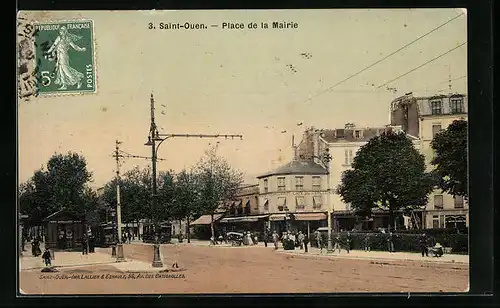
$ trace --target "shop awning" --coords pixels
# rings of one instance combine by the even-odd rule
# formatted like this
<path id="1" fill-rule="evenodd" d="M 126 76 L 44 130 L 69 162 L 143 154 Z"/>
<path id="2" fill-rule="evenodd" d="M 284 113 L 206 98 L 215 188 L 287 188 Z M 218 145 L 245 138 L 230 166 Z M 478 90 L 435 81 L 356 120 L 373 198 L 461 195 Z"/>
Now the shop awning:
<path id="1" fill-rule="evenodd" d="M 191 225 L 207 225 L 211 224 L 211 215 L 203 215 L 193 222 L 192 221 Z M 222 217 L 222 214 L 215 214 L 213 215 L 214 219 L 214 223 Z"/>
<path id="2" fill-rule="evenodd" d="M 250 207 L 250 200 L 247 200 L 245 204 L 245 207 Z"/>
<path id="3" fill-rule="evenodd" d="M 266 199 L 264 203 L 264 207 L 268 206 L 269 204 L 269 200 Z"/>
<path id="4" fill-rule="evenodd" d="M 286 214 L 273 214 L 269 216 L 269 220 L 272 221 L 277 221 L 284 220 Z"/>
<path id="5" fill-rule="evenodd" d="M 323 220 L 327 219 L 327 215 L 323 213 L 295 213 L 294 216 L 295 216 L 295 220 L 306 221 L 314 221 Z"/>
<path id="6" fill-rule="evenodd" d="M 222 223 L 231 223 L 250 222 L 256 222 L 260 219 L 263 219 L 268 217 L 268 215 L 255 215 L 257 216 L 252 216 L 234 217 L 230 217 L 224 218 L 219 221 Z"/>

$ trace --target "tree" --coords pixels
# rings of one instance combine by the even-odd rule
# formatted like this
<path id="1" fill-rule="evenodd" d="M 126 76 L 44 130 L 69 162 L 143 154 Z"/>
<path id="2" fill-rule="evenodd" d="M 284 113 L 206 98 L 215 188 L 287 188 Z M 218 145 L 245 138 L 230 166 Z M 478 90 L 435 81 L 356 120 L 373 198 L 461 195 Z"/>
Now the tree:
<path id="1" fill-rule="evenodd" d="M 436 167 L 433 173 L 436 179 L 438 187 L 444 192 L 454 195 L 468 197 L 468 184 L 467 171 L 468 167 L 467 156 L 467 121 L 463 120 L 455 120 L 449 125 L 447 129 L 438 133 L 431 142 L 431 147 L 435 152 L 435 156 L 431 163 Z"/>
<path id="2" fill-rule="evenodd" d="M 94 203 L 91 200 L 91 194 L 88 185 L 92 179 L 92 175 L 87 169 L 87 164 L 85 158 L 76 153 L 70 152 L 64 155 L 62 154 L 54 154 L 47 163 L 47 169 L 42 168 L 34 172 L 32 178 L 28 181 L 20 185 L 19 198 L 20 206 L 23 213 L 29 215 L 30 225 L 40 225 L 43 219 L 54 212 L 64 208 L 73 213 L 80 216 L 85 216 L 87 211 L 93 208 Z"/>
<path id="3" fill-rule="evenodd" d="M 190 223 L 200 210 L 198 206 L 201 202 L 201 197 L 200 180 L 194 173 L 183 170 L 177 174 L 175 184 L 175 192 L 176 200 L 174 204 L 173 218 L 181 220 L 186 218 L 187 228 L 186 232 L 188 244 L 190 241 Z"/>
<path id="4" fill-rule="evenodd" d="M 199 186 L 201 195 L 201 199 L 199 203 L 198 213 L 202 215 L 204 214 L 211 215 L 211 235 L 215 239 L 214 224 L 214 214 L 219 210 L 225 210 L 224 200 L 230 200 L 234 198 L 238 188 L 243 181 L 243 174 L 239 171 L 232 168 L 224 158 L 217 156 L 216 147 L 212 147 L 206 151 L 204 156 L 199 161 L 194 168 L 194 173 L 200 182 Z"/>
<path id="5" fill-rule="evenodd" d="M 151 217 L 152 208 L 151 207 L 151 172 L 149 168 L 141 169 L 137 166 L 122 175 L 120 179 L 120 200 L 122 221 L 127 222 L 138 222 L 141 218 Z M 103 195 L 103 199 L 111 211 L 116 210 L 117 198 L 117 182 L 116 178 L 105 184 Z"/>
<path id="6" fill-rule="evenodd" d="M 432 191 L 433 181 L 431 175 L 425 172 L 425 159 L 414 147 L 411 140 L 403 133 L 396 133 L 389 131 L 371 139 L 367 144 L 361 147 L 353 161 L 352 170 L 345 171 L 342 176 L 342 181 L 338 188 L 338 192 L 341 196 L 344 202 L 349 203 L 356 212 L 369 216 L 373 208 L 380 208 L 389 211 L 390 225 L 394 224 L 394 213 L 398 210 L 409 210 L 423 206 L 427 203 L 428 194 Z"/>

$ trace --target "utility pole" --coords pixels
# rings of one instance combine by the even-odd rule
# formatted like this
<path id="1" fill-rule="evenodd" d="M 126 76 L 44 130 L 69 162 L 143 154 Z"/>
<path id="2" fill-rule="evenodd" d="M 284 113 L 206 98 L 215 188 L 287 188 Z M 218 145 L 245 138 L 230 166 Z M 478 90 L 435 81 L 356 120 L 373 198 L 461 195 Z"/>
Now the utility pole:
<path id="1" fill-rule="evenodd" d="M 125 261 L 124 256 L 122 238 L 122 232 L 121 227 L 122 223 L 121 218 L 121 212 L 120 189 L 120 166 L 119 157 L 120 159 L 119 150 L 120 141 L 116 140 L 115 145 L 116 170 L 116 178 L 117 184 L 116 188 L 117 200 L 117 207 L 116 211 L 117 217 L 117 232 L 118 236 L 117 251 L 117 262 L 121 262 Z"/>
<path id="2" fill-rule="evenodd" d="M 159 134 L 155 121 L 155 103 L 153 94 L 150 95 L 150 106 L 151 114 L 150 118 L 151 122 L 149 131 L 148 140 L 145 144 L 147 146 L 151 146 L 152 152 L 151 156 L 152 164 L 152 204 L 153 212 L 155 212 L 156 204 L 157 187 L 156 166 L 158 150 L 161 144 L 166 140 L 172 138 L 222 138 L 229 139 L 240 138 L 241 141 L 243 137 L 242 135 L 228 134 L 220 135 L 222 134 Z M 163 267 L 163 263 L 160 254 L 160 246 L 158 230 L 158 223 L 156 215 L 154 215 L 153 220 L 155 224 L 155 242 L 153 246 L 154 250 L 154 258 L 152 264 L 153 267 Z"/>
<path id="3" fill-rule="evenodd" d="M 117 261 L 120 262 L 125 261 L 124 259 L 123 246 L 121 224 L 122 226 L 121 211 L 121 203 L 120 184 L 121 180 L 120 171 L 120 158 L 131 158 L 150 159 L 149 157 L 145 157 L 134 155 L 129 154 L 122 151 L 119 146 L 122 142 L 115 140 L 115 150 L 113 156 L 116 161 L 116 180 L 117 184 L 116 193 L 117 198 L 116 213 L 117 221 L 116 219 L 117 227 L 117 237 L 118 237 L 117 241 L 116 250 L 113 254 L 114 257 L 116 252 Z"/>

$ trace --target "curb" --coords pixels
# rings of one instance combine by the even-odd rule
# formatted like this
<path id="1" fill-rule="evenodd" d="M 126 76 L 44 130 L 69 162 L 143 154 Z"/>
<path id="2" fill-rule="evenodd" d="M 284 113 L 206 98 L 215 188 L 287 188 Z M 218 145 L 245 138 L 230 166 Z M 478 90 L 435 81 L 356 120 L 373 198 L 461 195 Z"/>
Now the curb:
<path id="1" fill-rule="evenodd" d="M 405 259 L 390 258 L 370 257 L 349 256 L 333 255 L 335 254 L 330 255 L 308 254 L 304 254 L 285 252 L 287 251 L 276 251 L 279 253 L 298 256 L 302 257 L 325 258 L 351 259 L 359 260 L 376 261 L 402 261 L 421 262 L 433 264 L 464 264 L 469 265 L 469 262 L 451 260 L 453 261 L 432 261 L 424 259 L 420 260 L 409 259 L 405 258 Z"/>
<path id="2" fill-rule="evenodd" d="M 111 261 L 113 262 L 109 262 L 89 263 L 82 264 L 66 265 L 57 265 L 51 266 L 54 268 L 63 268 L 80 267 L 98 265 L 103 265 L 110 264 L 121 263 L 123 262 Z M 21 268 L 21 271 L 30 270 L 42 269 L 46 267 L 45 266 L 41 266 L 39 267 Z M 126 262 L 128 261 L 123 261 Z"/>

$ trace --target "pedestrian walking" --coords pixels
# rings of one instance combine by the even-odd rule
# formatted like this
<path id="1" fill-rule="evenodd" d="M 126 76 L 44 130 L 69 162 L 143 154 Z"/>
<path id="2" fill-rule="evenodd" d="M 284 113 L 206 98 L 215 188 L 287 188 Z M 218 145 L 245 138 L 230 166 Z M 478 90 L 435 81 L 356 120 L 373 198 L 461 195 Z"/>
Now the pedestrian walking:
<path id="1" fill-rule="evenodd" d="M 317 229 L 316 232 L 316 239 L 319 250 L 320 248 L 320 253 L 322 253 L 323 247 L 323 243 L 322 239 L 321 234 Z"/>
<path id="2" fill-rule="evenodd" d="M 367 233 L 364 239 L 364 250 L 368 252 L 369 251 L 371 250 L 370 243 L 370 235 L 368 234 Z"/>
<path id="3" fill-rule="evenodd" d="M 304 236 L 303 244 L 304 242 L 304 250 L 306 254 L 308 251 L 309 238 L 306 233 Z"/>
<path id="4" fill-rule="evenodd" d="M 278 248 L 279 236 L 276 231 L 277 230 L 274 230 L 272 236 L 272 238 L 274 245 L 276 251 Z"/>
<path id="5" fill-rule="evenodd" d="M 51 253 L 48 247 L 45 247 L 45 250 L 42 256 L 43 259 L 45 263 L 45 266 L 51 266 Z"/>
<path id="6" fill-rule="evenodd" d="M 264 231 L 263 238 L 265 247 L 267 247 L 268 240 L 269 234 L 267 227 Z"/>
<path id="7" fill-rule="evenodd" d="M 40 255 L 41 253 L 40 246 L 40 242 L 38 238 L 36 237 L 35 237 L 32 243 L 32 255 L 36 257 Z"/>
<path id="8" fill-rule="evenodd" d="M 350 253 L 350 249 L 351 241 L 350 232 L 347 232 L 346 241 L 346 250 L 348 254 Z"/>
<path id="9" fill-rule="evenodd" d="M 421 253 L 422 257 L 427 256 L 428 256 L 428 249 L 427 245 L 428 239 L 425 233 L 424 233 L 420 236 L 420 240 L 419 238 Z"/>
<path id="10" fill-rule="evenodd" d="M 88 253 L 88 239 L 86 235 L 85 234 L 82 238 L 82 255 L 87 255 Z"/>
<path id="11" fill-rule="evenodd" d="M 392 253 L 394 252 L 394 236 L 392 232 L 389 232 L 387 239 L 388 247 L 389 252 Z"/>
<path id="12" fill-rule="evenodd" d="M 304 249 L 304 233 L 303 235 L 302 231 L 299 231 L 298 238 L 297 236 L 298 240 L 298 241 L 300 249 Z"/>
<path id="13" fill-rule="evenodd" d="M 335 242 L 333 250 L 334 253 L 337 249 L 340 254 L 341 252 L 341 241 L 340 234 L 337 233 L 337 234 L 335 238 Z"/>
<path id="14" fill-rule="evenodd" d="M 95 253 L 95 237 L 92 235 L 90 235 L 89 240 L 89 253 Z"/>

